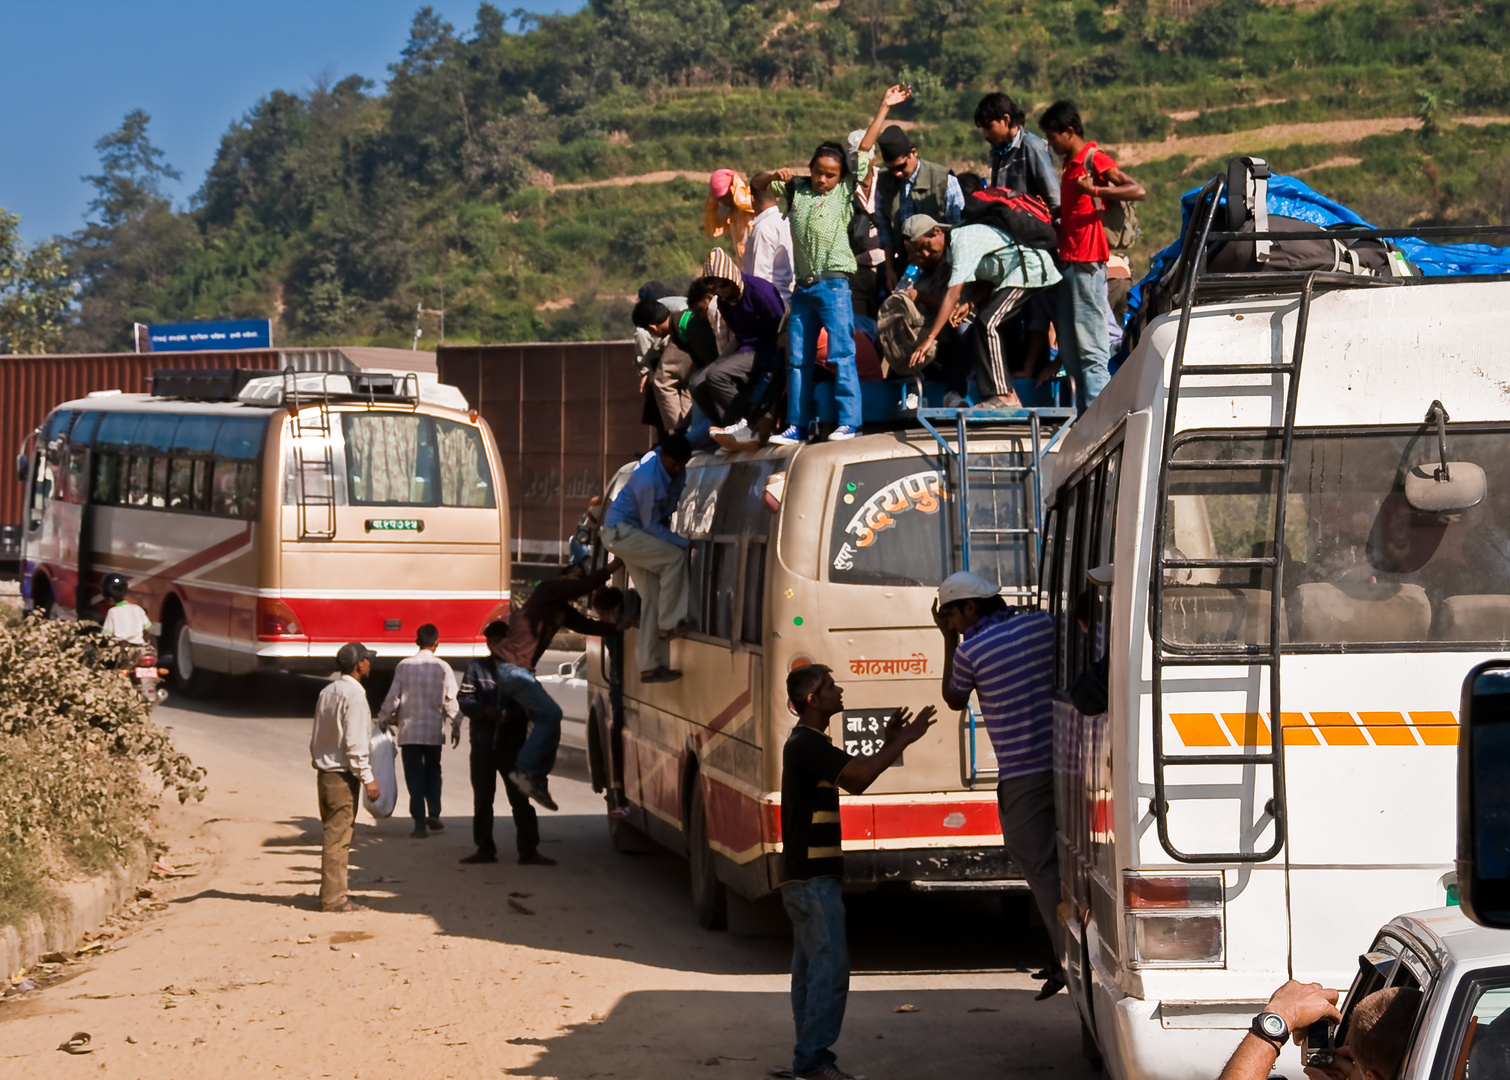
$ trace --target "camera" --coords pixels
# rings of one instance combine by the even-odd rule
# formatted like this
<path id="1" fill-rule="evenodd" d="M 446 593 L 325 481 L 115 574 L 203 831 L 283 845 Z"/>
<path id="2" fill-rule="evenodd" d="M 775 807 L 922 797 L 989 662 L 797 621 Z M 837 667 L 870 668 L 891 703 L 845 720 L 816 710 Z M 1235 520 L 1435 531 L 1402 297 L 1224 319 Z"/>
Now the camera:
<path id="1" fill-rule="evenodd" d="M 1324 1067 L 1332 1065 L 1335 1057 L 1335 1041 L 1338 1023 L 1330 1019 L 1324 1018 L 1306 1026 L 1301 1049 L 1304 1066 Z"/>

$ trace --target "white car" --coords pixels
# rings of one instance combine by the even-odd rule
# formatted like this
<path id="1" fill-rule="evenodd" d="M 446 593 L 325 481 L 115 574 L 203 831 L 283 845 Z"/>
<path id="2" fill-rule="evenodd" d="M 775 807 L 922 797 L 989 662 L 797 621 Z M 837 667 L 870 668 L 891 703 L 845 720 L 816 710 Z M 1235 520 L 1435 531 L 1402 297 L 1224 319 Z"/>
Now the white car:
<path id="1" fill-rule="evenodd" d="M 1344 1019 L 1339 1041 L 1345 1042 L 1347 1019 L 1352 1007 L 1365 995 L 1386 986 L 1403 985 L 1419 988 L 1424 996 L 1406 1055 L 1397 1074 L 1398 1080 L 1503 1080 L 1510 1052 L 1510 931 L 1488 929 L 1472 924 L 1457 906 L 1398 916 L 1379 930 L 1369 951 L 1360 958 L 1360 971 L 1343 1005 Z"/>
<path id="2" fill-rule="evenodd" d="M 561 745 L 585 753 L 588 710 L 587 684 L 585 677 L 586 653 L 578 653 L 568 660 L 558 663 L 554 674 L 537 675 L 538 680 L 563 712 Z"/>

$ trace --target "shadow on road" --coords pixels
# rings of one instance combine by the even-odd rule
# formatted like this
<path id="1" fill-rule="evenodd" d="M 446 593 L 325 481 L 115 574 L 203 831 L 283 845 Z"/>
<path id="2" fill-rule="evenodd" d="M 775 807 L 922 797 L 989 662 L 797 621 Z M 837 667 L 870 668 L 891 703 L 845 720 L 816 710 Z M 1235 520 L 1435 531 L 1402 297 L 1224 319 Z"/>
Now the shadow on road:
<path id="1" fill-rule="evenodd" d="M 1096 1075 L 1079 1054 L 1079 1022 L 1066 1000 L 1035 1002 L 1030 991 L 924 990 L 903 991 L 851 991 L 843 1034 L 835 1049 L 843 1068 L 871 1075 L 906 1076 L 915 1080 L 955 1080 L 963 1076 L 1025 1076 L 1048 1073 L 1074 1080 Z M 702 991 L 643 991 L 626 994 L 608 1015 L 572 1024 L 557 1035 L 509 1040 L 517 1044 L 540 1046 L 540 1056 L 529 1065 L 507 1070 L 508 1075 L 586 1078 L 708 1076 L 707 1066 L 725 1066 L 719 1076 L 761 1077 L 769 1067 L 790 1065 L 771 1049 L 787 1050 L 793 1034 L 788 994 Z M 913 1010 L 900 1014 L 894 1010 L 905 1005 Z"/>

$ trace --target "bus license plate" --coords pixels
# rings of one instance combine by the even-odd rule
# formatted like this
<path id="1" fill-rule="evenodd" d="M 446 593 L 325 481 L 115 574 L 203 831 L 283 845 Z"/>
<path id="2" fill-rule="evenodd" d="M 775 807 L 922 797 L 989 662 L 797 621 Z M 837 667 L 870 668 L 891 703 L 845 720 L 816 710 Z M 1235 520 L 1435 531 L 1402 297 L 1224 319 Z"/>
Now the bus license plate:
<path id="1" fill-rule="evenodd" d="M 158 675 L 157 667 L 135 667 L 135 677 L 139 680 L 145 680 L 156 679 Z"/>
<path id="2" fill-rule="evenodd" d="M 895 708 L 879 709 L 847 710 L 843 712 L 843 749 L 852 756 L 869 757 L 878 754 L 884 742 L 886 726 Z M 901 764 L 900 756 L 896 763 Z"/>

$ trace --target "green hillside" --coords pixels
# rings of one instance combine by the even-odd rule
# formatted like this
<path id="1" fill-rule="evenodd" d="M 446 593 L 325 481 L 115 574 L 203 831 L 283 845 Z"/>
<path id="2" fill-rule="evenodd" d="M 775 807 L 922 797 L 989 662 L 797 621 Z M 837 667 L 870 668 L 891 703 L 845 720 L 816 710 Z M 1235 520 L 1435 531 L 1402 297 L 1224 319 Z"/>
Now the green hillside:
<path id="1" fill-rule="evenodd" d="M 299 94 L 275 90 L 230 128 L 189 210 L 174 213 L 157 192 L 165 170 L 140 113 L 103 142 L 94 223 L 66 245 L 84 294 L 65 346 L 74 349 L 127 349 L 130 322 L 272 315 L 279 343 L 409 343 L 419 308 L 442 310 L 447 341 L 582 339 L 626 334 L 630 296 L 644 278 L 685 282 L 708 246 L 699 229 L 705 182 L 644 175 L 804 163 L 816 143 L 863 125 L 884 85 L 901 78 L 916 85 L 918 97 L 893 115 L 911 124 L 924 157 L 979 169 L 984 145 L 968 121 L 980 93 L 1001 87 L 1033 109 L 1064 95 L 1079 101 L 1091 136 L 1115 151 L 1151 194 L 1141 215 L 1149 251 L 1173 235 L 1180 195 L 1234 152 L 1258 153 L 1381 222 L 1505 222 L 1510 211 L 1510 3 L 1505 0 L 1340 0 L 1330 3 L 1175 0 L 828 0 L 790 5 L 727 0 L 594 0 L 579 14 L 518 22 L 484 3 L 471 30 L 457 31 L 424 8 L 382 88 L 353 77 Z M 438 315 L 422 314 L 426 345 L 438 341 Z"/>

